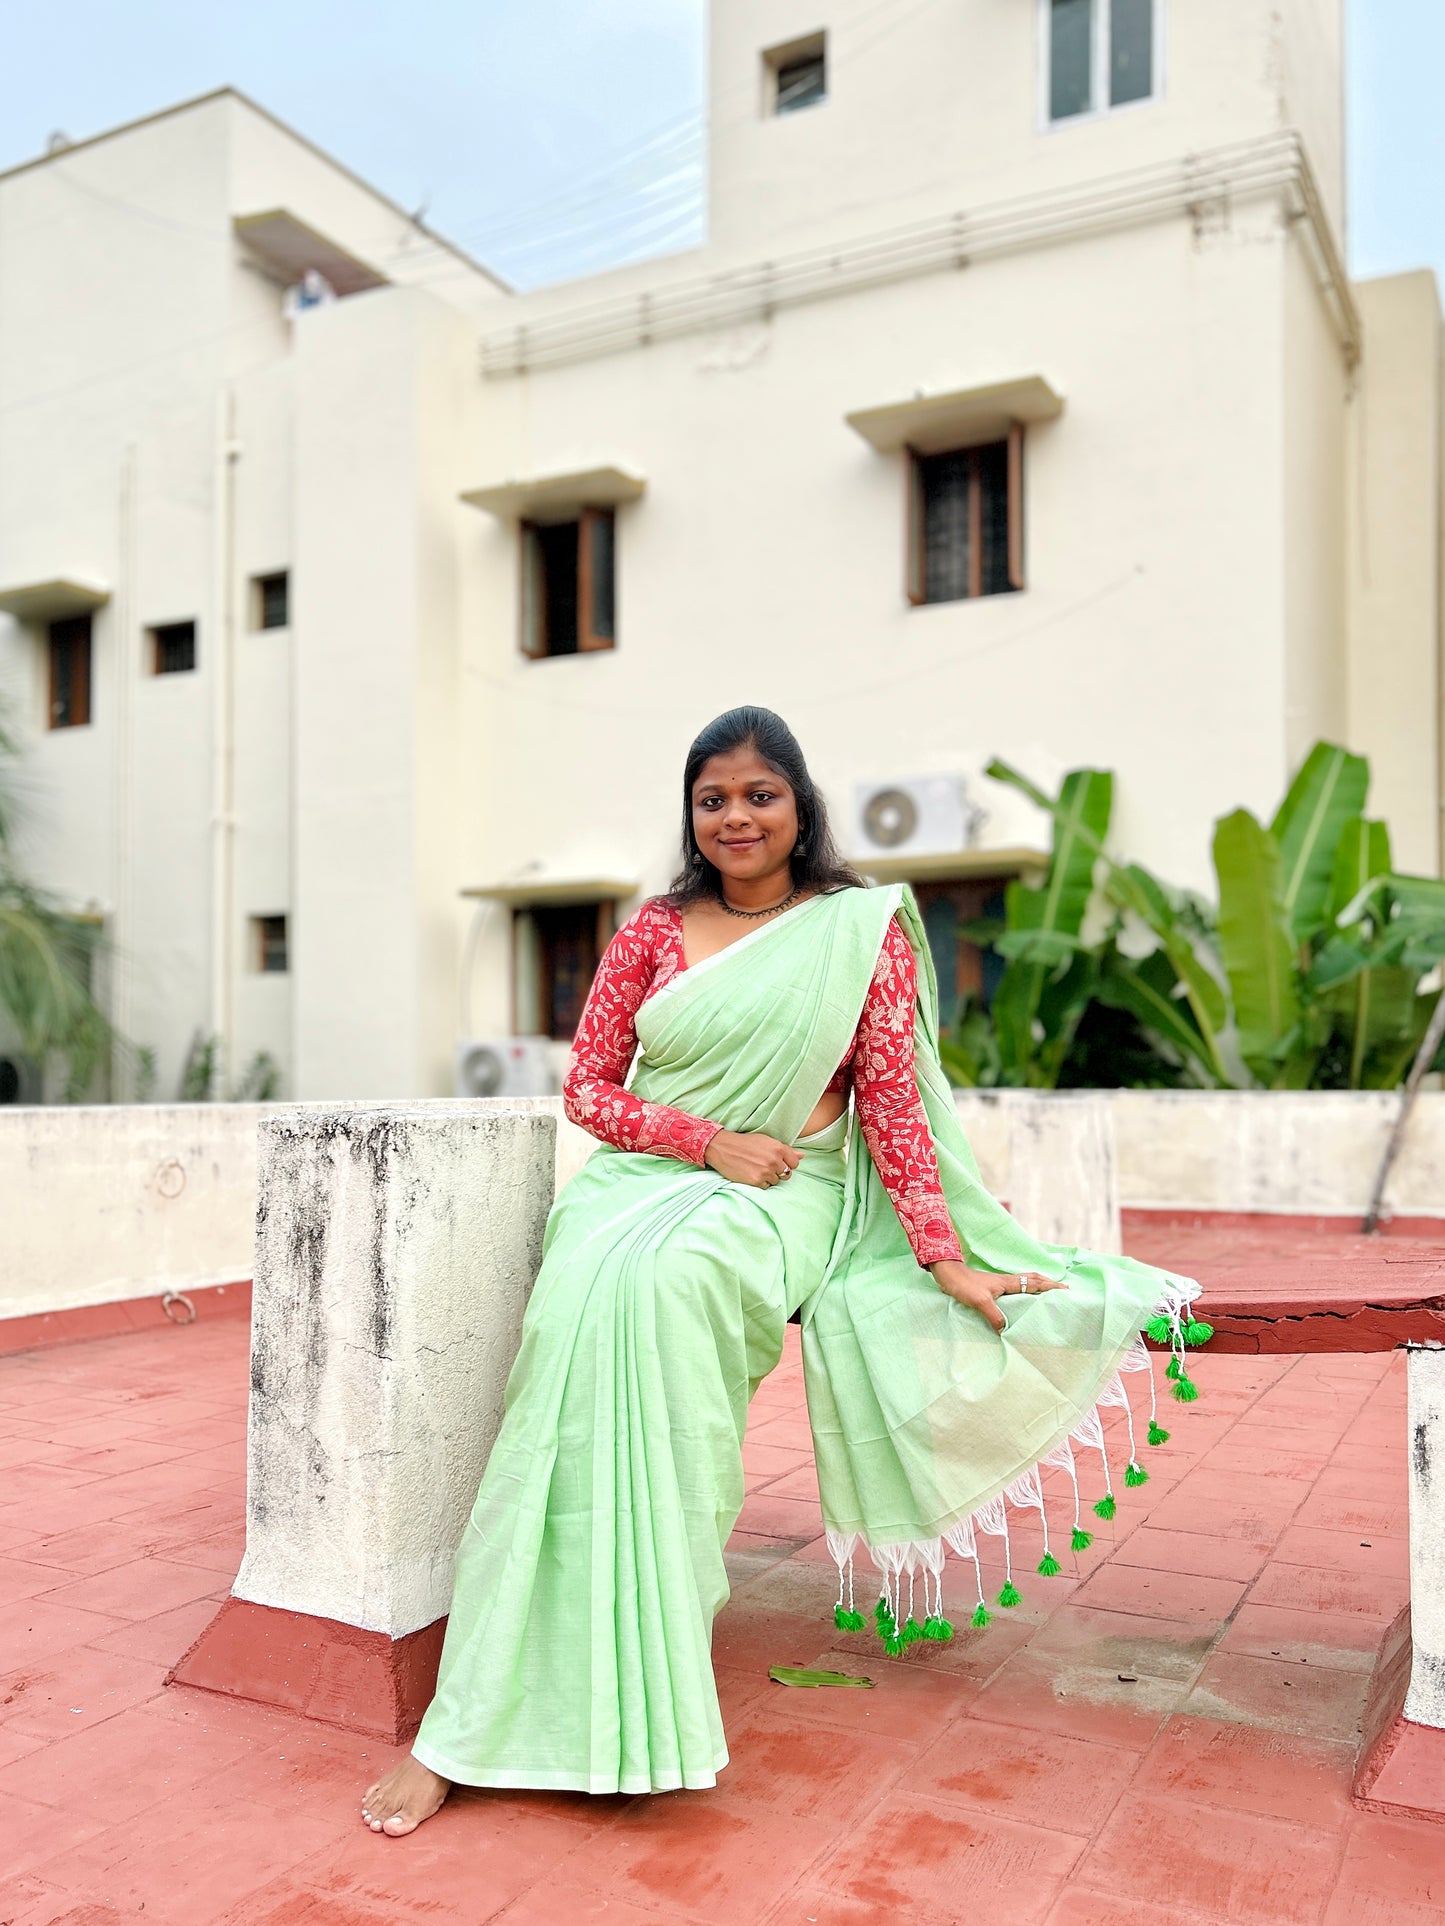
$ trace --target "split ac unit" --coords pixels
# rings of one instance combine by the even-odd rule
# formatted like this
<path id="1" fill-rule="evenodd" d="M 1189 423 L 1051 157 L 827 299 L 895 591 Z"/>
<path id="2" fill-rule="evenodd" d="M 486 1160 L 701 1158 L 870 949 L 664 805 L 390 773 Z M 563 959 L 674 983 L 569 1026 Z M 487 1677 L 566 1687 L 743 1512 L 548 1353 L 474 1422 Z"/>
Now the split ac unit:
<path id="1" fill-rule="evenodd" d="M 976 844 L 987 813 L 972 801 L 962 775 L 940 775 L 855 784 L 853 851 L 865 868 L 870 858 L 901 858 L 959 852 Z"/>
<path id="2" fill-rule="evenodd" d="M 456 1045 L 454 1059 L 454 1093 L 461 1098 L 542 1096 L 556 1093 L 552 1067 L 552 1046 L 549 1039 L 536 1036 L 463 1040 Z"/>

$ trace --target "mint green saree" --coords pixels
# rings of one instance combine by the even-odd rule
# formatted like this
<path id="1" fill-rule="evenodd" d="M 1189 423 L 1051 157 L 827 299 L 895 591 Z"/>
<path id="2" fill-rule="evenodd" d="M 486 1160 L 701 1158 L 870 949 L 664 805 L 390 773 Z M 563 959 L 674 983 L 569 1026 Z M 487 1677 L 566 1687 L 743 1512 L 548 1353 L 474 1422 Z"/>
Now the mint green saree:
<path id="1" fill-rule="evenodd" d="M 710 1661 L 711 1620 L 728 1595 L 721 1551 L 743 1502 L 741 1445 L 751 1392 L 779 1359 L 787 1316 L 801 1307 L 807 1391 L 828 1540 L 840 1569 L 839 1626 L 859 1630 L 854 1563 L 865 1552 L 879 1575 L 875 1623 L 892 1652 L 918 1637 L 950 1636 L 942 1588 L 946 1549 L 968 1561 L 978 1623 L 986 1617 L 977 1534 L 996 1534 L 1005 1549 L 1004 1606 L 1018 1600 L 1008 1559 L 1008 1506 L 1045 1510 L 1040 1466 L 1057 1465 L 1071 1480 L 1073 1543 L 1084 1543 L 1079 1479 L 1111 1517 L 1115 1493 L 1098 1406 L 1122 1403 L 1130 1426 L 1126 1483 L 1143 1482 L 1124 1375 L 1138 1367 L 1153 1388 L 1140 1330 L 1171 1341 L 1175 1396 L 1192 1397 L 1182 1349 L 1192 1283 L 1127 1259 L 1037 1243 L 984 1191 L 937 1060 L 936 993 L 912 895 L 898 886 L 817 897 L 676 977 L 641 1006 L 633 1089 L 644 1098 L 799 1145 L 804 1159 L 789 1183 L 758 1190 L 673 1160 L 600 1146 L 555 1203 L 497 1438 L 462 1545 L 438 1688 L 413 1750 L 427 1766 L 461 1784 L 631 1792 L 712 1785 L 727 1756 Z M 799 1137 L 854 1036 L 889 919 L 897 914 L 918 956 L 917 1072 L 952 1219 L 975 1267 L 1067 1279 L 1070 1290 L 1008 1299 L 1005 1336 L 944 1296 L 916 1261 L 854 1121 Z"/>

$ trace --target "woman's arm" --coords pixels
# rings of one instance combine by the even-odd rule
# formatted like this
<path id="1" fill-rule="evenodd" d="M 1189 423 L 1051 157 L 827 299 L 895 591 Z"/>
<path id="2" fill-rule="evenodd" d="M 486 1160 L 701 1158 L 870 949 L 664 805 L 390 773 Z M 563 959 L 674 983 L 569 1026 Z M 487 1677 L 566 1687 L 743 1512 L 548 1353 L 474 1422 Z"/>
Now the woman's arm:
<path id="1" fill-rule="evenodd" d="M 856 1036 L 853 1068 L 855 1099 L 861 1132 L 920 1266 L 927 1267 L 947 1260 L 962 1261 L 964 1255 L 943 1195 L 931 1133 L 916 1081 L 914 1062 L 914 1024 L 917 1000 L 917 971 L 911 945 L 897 921 L 889 924 Z"/>
<path id="2" fill-rule="evenodd" d="M 569 1120 L 615 1148 L 664 1156 L 701 1165 L 719 1126 L 681 1110 L 644 1101 L 623 1087 L 636 1050 L 635 1018 L 656 972 L 659 923 L 646 904 L 614 936 L 599 965 L 580 1020 L 563 1086 L 564 1111 Z"/>

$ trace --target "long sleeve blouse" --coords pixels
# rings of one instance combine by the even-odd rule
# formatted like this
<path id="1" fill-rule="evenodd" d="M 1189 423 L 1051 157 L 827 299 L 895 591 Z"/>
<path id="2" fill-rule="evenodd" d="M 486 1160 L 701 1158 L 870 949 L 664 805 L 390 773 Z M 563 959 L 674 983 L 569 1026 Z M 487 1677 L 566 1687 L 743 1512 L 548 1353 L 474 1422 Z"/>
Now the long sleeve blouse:
<path id="1" fill-rule="evenodd" d="M 721 1126 L 672 1107 L 645 1101 L 624 1087 L 637 1047 L 635 1020 L 644 1002 L 686 968 L 680 912 L 663 898 L 645 903 L 614 936 L 599 965 L 578 1027 L 563 1088 L 565 1113 L 571 1121 L 615 1148 L 669 1157 L 703 1166 L 709 1144 Z M 913 1036 L 917 994 L 916 966 L 909 940 L 896 922 L 890 922 L 853 1042 L 828 1087 L 830 1091 L 852 1091 L 862 1135 L 920 1266 L 963 1256 L 942 1192 L 934 1146 L 915 1078 Z"/>

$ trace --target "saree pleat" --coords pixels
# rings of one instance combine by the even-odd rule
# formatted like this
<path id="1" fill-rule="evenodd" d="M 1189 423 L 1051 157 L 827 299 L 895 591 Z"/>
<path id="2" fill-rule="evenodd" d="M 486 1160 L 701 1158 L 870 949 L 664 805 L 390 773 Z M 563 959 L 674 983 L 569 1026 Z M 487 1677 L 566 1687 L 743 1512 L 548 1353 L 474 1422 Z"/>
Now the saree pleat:
<path id="1" fill-rule="evenodd" d="M 767 1191 L 729 1184 L 712 1171 L 601 1145 L 556 1202 L 507 1395 L 505 1415 L 462 1544 L 437 1693 L 413 1749 L 426 1765 L 460 1783 L 628 1792 L 711 1785 L 727 1754 L 710 1659 L 712 1620 L 728 1594 L 722 1550 L 743 1503 L 741 1448 L 750 1395 L 780 1357 L 786 1317 L 801 1306 L 808 1402 L 829 1543 L 849 1579 L 855 1549 L 869 1549 L 895 1611 L 910 1610 L 915 1572 L 940 1610 L 944 1545 L 974 1558 L 980 1532 L 1007 1540 L 1006 1502 L 1040 1507 L 1039 1464 L 1088 1426 L 1098 1399 L 1124 1397 L 1119 1373 L 1145 1322 L 1166 1308 L 1174 1324 L 1195 1286 L 1126 1259 L 1038 1244 L 984 1191 L 937 1061 L 935 993 L 924 935 L 910 896 L 896 887 L 817 898 L 675 978 L 639 1012 L 636 1092 L 744 1131 L 764 1130 L 804 1149 L 794 1178 Z M 853 1037 L 889 919 L 897 914 L 920 960 L 917 1068 L 950 1212 L 975 1266 L 1067 1279 L 1069 1291 L 1009 1300 L 1003 1341 L 920 1270 L 853 1121 L 798 1136 Z"/>

